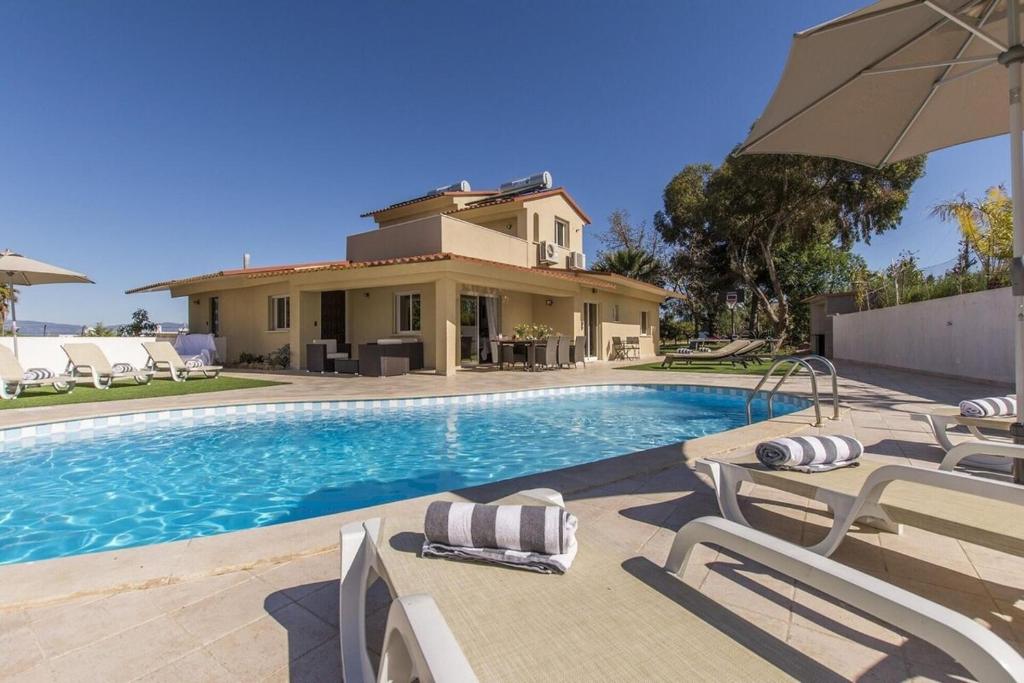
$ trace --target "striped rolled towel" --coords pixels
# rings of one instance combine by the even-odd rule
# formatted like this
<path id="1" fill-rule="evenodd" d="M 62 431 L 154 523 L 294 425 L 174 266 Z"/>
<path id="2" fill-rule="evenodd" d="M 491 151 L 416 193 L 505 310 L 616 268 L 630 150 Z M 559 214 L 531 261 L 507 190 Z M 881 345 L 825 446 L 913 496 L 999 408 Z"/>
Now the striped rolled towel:
<path id="1" fill-rule="evenodd" d="M 863 445 L 855 438 L 848 436 L 800 436 L 802 437 L 781 438 L 759 443 L 756 448 L 756 454 L 759 461 L 770 469 L 780 469 L 807 472 L 819 472 L 857 465 L 857 460 L 864 451 Z"/>
<path id="2" fill-rule="evenodd" d="M 115 374 L 131 374 L 137 372 L 136 367 L 129 363 L 115 363 L 112 365 L 112 369 Z"/>
<path id="3" fill-rule="evenodd" d="M 201 368 L 205 366 L 205 362 L 201 356 L 195 356 L 190 358 L 185 361 L 185 367 L 188 369 L 196 369 Z"/>
<path id="4" fill-rule="evenodd" d="M 961 401 L 959 406 L 961 416 L 978 418 L 1000 416 L 1016 416 L 1016 397 L 1011 395 L 999 397 L 990 397 Z"/>
<path id="5" fill-rule="evenodd" d="M 52 371 L 45 368 L 30 368 L 23 373 L 23 379 L 26 381 L 35 381 L 53 378 L 56 374 Z"/>
<path id="6" fill-rule="evenodd" d="M 525 569 L 541 573 L 563 573 L 569 569 L 577 552 L 576 530 L 578 521 L 572 514 L 557 506 L 503 505 L 487 505 L 457 502 L 433 501 L 425 514 L 423 556 L 449 557 L 490 563 Z"/>

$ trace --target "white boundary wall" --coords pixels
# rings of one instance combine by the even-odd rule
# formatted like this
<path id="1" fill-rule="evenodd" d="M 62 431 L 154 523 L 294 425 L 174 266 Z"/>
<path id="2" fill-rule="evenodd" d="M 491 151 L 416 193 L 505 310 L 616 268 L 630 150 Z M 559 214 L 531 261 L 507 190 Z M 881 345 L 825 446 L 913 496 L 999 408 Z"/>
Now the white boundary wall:
<path id="1" fill-rule="evenodd" d="M 145 342 L 155 341 L 155 337 L 94 337 L 63 336 L 59 337 L 18 337 L 19 360 L 23 368 L 47 368 L 56 372 L 64 370 L 68 360 L 61 348 L 61 344 L 83 342 L 94 343 L 102 349 L 111 363 L 126 362 L 140 368 L 144 366 L 148 357 L 141 344 Z M 13 351 L 13 338 L 9 336 L 0 337 L 0 343 Z"/>
<path id="2" fill-rule="evenodd" d="M 838 315 L 833 318 L 834 355 L 837 360 L 847 360 L 888 367 L 918 371 L 945 376 L 1009 384 L 1013 383 L 1014 306 L 1010 288 L 1001 288 L 874 310 Z"/>

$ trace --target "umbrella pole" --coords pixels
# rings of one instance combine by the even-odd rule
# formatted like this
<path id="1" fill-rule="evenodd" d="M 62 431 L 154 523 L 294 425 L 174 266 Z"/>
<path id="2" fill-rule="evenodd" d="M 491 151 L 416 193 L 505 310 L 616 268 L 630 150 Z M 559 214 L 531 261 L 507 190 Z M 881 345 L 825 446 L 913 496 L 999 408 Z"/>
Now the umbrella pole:
<path id="1" fill-rule="evenodd" d="M 1007 63 L 1009 91 L 1009 127 L 1011 147 L 1011 190 L 1013 205 L 1013 241 L 1014 269 L 1018 269 L 1024 252 L 1024 141 L 1021 136 L 1024 129 L 1024 112 L 1021 101 L 1022 65 L 1021 57 L 1018 53 Z M 1024 426 L 1020 417 L 1024 411 L 1024 289 L 1024 282 L 1018 282 L 1022 273 L 1018 271 L 1013 292 L 1016 313 L 1015 332 L 1015 382 L 1018 420 L 1010 429 L 1015 443 L 1024 445 Z M 1020 44 L 1019 13 L 1019 0 L 1008 0 L 1008 33 L 1009 53 L 1013 53 Z M 1024 483 L 1024 460 L 1013 458 L 1013 477 L 1016 484 Z"/>
<path id="2" fill-rule="evenodd" d="M 15 358 L 18 359 L 18 345 L 17 334 L 16 311 L 16 307 L 14 291 L 14 284 L 12 279 L 9 283 L 9 288 L 12 324 L 11 326 L 13 339 L 13 347 Z"/>

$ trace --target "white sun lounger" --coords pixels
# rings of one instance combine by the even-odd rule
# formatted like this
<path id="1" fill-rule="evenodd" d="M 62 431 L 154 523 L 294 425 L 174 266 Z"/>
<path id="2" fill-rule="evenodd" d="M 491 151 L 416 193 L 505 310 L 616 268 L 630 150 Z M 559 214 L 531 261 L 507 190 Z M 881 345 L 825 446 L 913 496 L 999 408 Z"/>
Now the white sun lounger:
<path id="1" fill-rule="evenodd" d="M 51 386 L 59 393 L 67 393 L 73 390 L 76 379 L 69 375 L 58 375 L 53 377 L 36 379 L 26 379 L 24 370 L 14 353 L 5 346 L 0 346 L 0 399 L 15 399 L 27 388 Z"/>
<path id="2" fill-rule="evenodd" d="M 94 386 L 98 389 L 108 389 L 117 379 L 132 379 L 138 384 L 146 384 L 152 379 L 154 371 L 144 369 L 134 369 L 130 371 L 115 371 L 113 366 L 99 347 L 91 343 L 69 343 L 61 346 L 69 360 L 67 372 L 74 376 L 90 376 Z"/>
<path id="3" fill-rule="evenodd" d="M 835 675 L 812 656 L 791 648 L 676 578 L 697 544 L 712 543 L 755 561 L 934 644 L 961 663 L 981 681 L 1007 681 L 1024 679 L 1024 661 L 1014 648 L 970 618 L 839 563 L 763 533 L 719 518 L 704 517 L 690 522 L 677 533 L 664 569 L 604 538 L 599 528 L 580 527 L 577 560 L 564 576 L 550 576 L 473 563 L 419 558 L 425 502 L 409 501 L 387 518 L 346 525 L 341 532 L 341 578 L 339 616 L 343 677 L 349 683 L 374 681 L 579 680 L 819 680 Z M 380 576 L 394 597 L 389 609 L 379 669 L 375 673 L 366 651 L 365 604 L 366 588 Z M 499 501 L 514 504 L 563 504 L 560 494 L 540 488 Z"/>
<path id="4" fill-rule="evenodd" d="M 163 341 L 146 342 L 142 344 L 149 357 L 147 368 L 156 371 L 166 371 L 174 381 L 185 381 L 193 374 L 201 374 L 209 379 L 218 377 L 223 368 L 222 366 L 206 365 L 189 367 L 170 343 Z"/>
<path id="5" fill-rule="evenodd" d="M 862 458 L 858 466 L 817 473 L 772 470 L 765 467 L 752 454 L 729 459 L 704 459 L 696 461 L 696 470 L 710 477 L 724 519 L 750 526 L 739 506 L 740 486 L 745 482 L 774 488 L 823 503 L 833 512 L 833 525 L 825 538 L 807 549 L 826 556 L 835 551 L 852 525 L 859 521 L 897 534 L 904 524 L 1024 557 L 1024 530 L 1018 522 L 1024 507 L 1024 487 L 952 470 L 964 460 L 977 455 L 1024 458 L 1024 446 L 972 441 L 957 445 L 947 453 L 938 470 L 906 465 L 888 465 Z"/>
<path id="6" fill-rule="evenodd" d="M 927 423 L 939 444 L 945 450 L 950 450 L 954 445 L 947 435 L 947 431 L 950 427 L 961 426 L 966 427 L 975 439 L 993 441 L 991 437 L 984 434 L 979 430 L 984 429 L 1008 433 L 1011 425 L 1018 419 L 1014 416 L 982 417 L 984 418 L 962 416 L 956 407 L 938 409 L 926 414 L 916 414 L 911 417 L 916 420 Z"/>

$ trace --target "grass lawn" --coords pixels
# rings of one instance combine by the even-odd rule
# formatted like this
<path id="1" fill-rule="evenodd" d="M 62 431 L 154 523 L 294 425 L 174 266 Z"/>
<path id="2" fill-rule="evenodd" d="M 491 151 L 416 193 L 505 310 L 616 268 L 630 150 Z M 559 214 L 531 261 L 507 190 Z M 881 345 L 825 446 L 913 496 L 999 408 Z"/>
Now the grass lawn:
<path id="1" fill-rule="evenodd" d="M 721 363 L 711 361 L 695 362 L 688 364 L 677 363 L 671 368 L 661 368 L 661 361 L 615 368 L 621 370 L 643 370 L 667 372 L 702 373 L 712 374 L 751 375 L 763 375 L 771 367 L 772 361 L 770 360 L 764 363 L 748 363 L 747 368 L 727 362 Z M 775 374 L 780 374 L 788 370 L 788 366 L 778 369 Z"/>
<path id="2" fill-rule="evenodd" d="M 0 410 L 105 401 L 153 398 L 272 386 L 285 383 L 244 378 L 222 376 L 215 379 L 201 378 L 193 378 L 183 382 L 175 382 L 169 379 L 156 378 L 146 385 L 138 385 L 134 383 L 118 382 L 108 390 L 98 390 L 90 384 L 80 383 L 72 392 L 65 394 L 58 394 L 51 388 L 39 388 L 27 390 L 16 400 L 0 400 Z"/>

